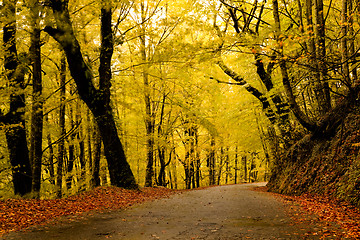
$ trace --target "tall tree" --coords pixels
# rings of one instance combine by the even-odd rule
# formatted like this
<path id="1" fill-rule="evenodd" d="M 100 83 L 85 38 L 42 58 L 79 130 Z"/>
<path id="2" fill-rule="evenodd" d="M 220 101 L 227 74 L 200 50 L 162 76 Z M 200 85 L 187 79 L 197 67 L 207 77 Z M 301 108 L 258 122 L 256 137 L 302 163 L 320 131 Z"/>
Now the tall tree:
<path id="1" fill-rule="evenodd" d="M 57 198 L 61 198 L 63 193 L 62 189 L 63 181 L 63 170 L 65 155 L 65 142 L 66 128 L 65 124 L 66 108 L 66 60 L 64 52 L 61 57 L 60 68 L 59 84 L 60 88 L 60 100 L 59 115 L 59 119 L 60 135 L 61 133 L 60 139 L 58 145 L 58 151 L 57 172 L 56 176 L 57 180 L 56 182 L 57 186 Z"/>
<path id="2" fill-rule="evenodd" d="M 126 159 L 122 144 L 119 138 L 110 102 L 111 72 L 111 60 L 114 47 L 112 27 L 111 25 L 112 19 L 112 3 L 108 1 L 103 1 L 101 9 L 101 32 L 100 63 L 99 72 L 100 80 L 99 89 L 96 88 L 93 82 L 93 74 L 83 57 L 79 43 L 75 35 L 71 21 L 68 6 L 68 0 L 50 0 L 50 4 L 56 23 L 56 27 L 52 26 L 47 26 L 44 30 L 48 33 L 60 44 L 65 52 L 71 74 L 76 84 L 79 95 L 89 108 L 93 114 L 99 128 L 104 146 L 105 155 L 107 160 L 110 174 L 111 184 L 119 187 L 132 188 L 138 188 L 134 176 Z"/>
<path id="3" fill-rule="evenodd" d="M 31 159 L 33 175 L 32 184 L 32 189 L 35 198 L 40 198 L 41 177 L 42 155 L 43 151 L 42 147 L 43 123 L 43 107 L 42 84 L 41 47 L 41 42 L 40 36 L 41 32 L 40 27 L 40 5 L 38 0 L 33 0 L 29 2 L 30 14 L 31 12 L 30 20 L 32 29 L 31 36 L 31 59 L 32 69 L 33 91 L 33 103 L 32 107 L 31 130 L 31 135 L 30 139 L 31 143 L 30 159 Z"/>
<path id="4" fill-rule="evenodd" d="M 10 156 L 10 160 L 12 168 L 12 178 L 15 194 L 24 195 L 32 191 L 32 171 L 29 156 L 29 152 L 26 139 L 25 118 L 25 111 L 26 107 L 24 90 L 25 86 L 24 75 L 24 67 L 20 62 L 18 58 L 16 39 L 17 28 L 16 23 L 16 0 L 5 0 L 3 3 L 3 12 L 5 17 L 3 24 L 4 63 L 5 75 L 8 81 L 8 85 L 10 88 L 10 108 L 8 113 L 0 118 L 6 125 L 5 133 Z"/>
<path id="5" fill-rule="evenodd" d="M 279 129 L 283 140 L 282 143 L 285 147 L 291 145 L 290 126 L 289 116 L 290 112 L 289 104 L 283 98 L 278 90 L 276 90 L 276 85 L 272 76 L 275 66 L 275 57 L 274 53 L 270 53 L 270 60 L 266 66 L 265 62 L 261 53 L 261 47 L 262 43 L 259 37 L 260 26 L 270 24 L 261 19 L 263 18 L 266 1 L 261 2 L 255 1 L 252 3 L 246 3 L 242 1 L 238 3 L 229 3 L 226 1 L 221 1 L 222 4 L 228 12 L 228 16 L 226 22 L 226 27 L 222 31 L 217 24 L 217 16 L 214 20 L 214 27 L 219 37 L 222 41 L 217 51 L 218 59 L 217 64 L 223 71 L 227 75 L 234 80 L 236 85 L 244 86 L 247 91 L 260 101 L 264 112 L 270 122 Z M 232 26 L 239 38 L 241 38 L 245 35 L 250 36 L 256 44 L 250 44 L 248 47 L 255 59 L 256 72 L 265 89 L 264 91 L 250 83 L 250 81 L 236 72 L 224 62 L 221 55 L 228 50 L 224 44 L 225 44 L 224 40 L 231 19 L 232 22 Z M 246 11 L 246 7 L 242 8 L 242 4 L 246 5 L 250 5 L 250 9 Z"/>
<path id="6" fill-rule="evenodd" d="M 150 187 L 153 185 L 154 169 L 154 142 L 155 126 L 155 122 L 153 106 L 151 99 L 151 86 L 149 80 L 149 76 L 148 69 L 149 69 L 147 61 L 148 61 L 147 50 L 146 37 L 147 39 L 146 25 L 145 23 L 148 16 L 148 6 L 146 6 L 146 1 L 142 1 L 140 5 L 141 11 L 141 22 L 144 23 L 139 26 L 141 27 L 140 44 L 141 59 L 143 62 L 143 74 L 144 92 L 145 112 L 146 139 L 147 138 L 146 144 L 147 158 L 146 160 L 147 164 L 146 168 L 145 185 L 146 187 Z"/>

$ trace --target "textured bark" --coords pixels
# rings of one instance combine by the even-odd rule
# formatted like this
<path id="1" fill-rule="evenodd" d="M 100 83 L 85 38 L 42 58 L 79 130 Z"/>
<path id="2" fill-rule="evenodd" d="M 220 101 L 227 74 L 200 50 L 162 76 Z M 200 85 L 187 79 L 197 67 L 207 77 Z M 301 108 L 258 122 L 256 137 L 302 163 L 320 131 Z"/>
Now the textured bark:
<path id="1" fill-rule="evenodd" d="M 50 177 L 50 182 L 51 184 L 55 184 L 55 179 L 54 162 L 54 151 L 53 147 L 51 143 L 52 142 L 50 133 L 49 135 L 48 133 L 47 137 L 47 141 L 49 146 L 49 153 L 48 160 L 47 165 L 48 163 L 48 169 Z"/>
<path id="2" fill-rule="evenodd" d="M 108 164 L 111 184 L 115 186 L 127 188 L 138 188 L 133 174 L 128 163 L 117 131 L 112 109 L 110 105 L 111 67 L 110 69 L 113 50 L 113 40 L 111 24 L 112 8 L 103 2 L 105 6 L 101 11 L 101 47 L 99 75 L 100 75 L 100 90 L 96 89 L 93 83 L 93 77 L 92 72 L 89 67 L 85 62 L 79 44 L 74 33 L 69 14 L 67 1 L 55 0 L 51 0 L 51 5 L 56 22 L 56 28 L 48 26 L 44 29 L 63 47 L 67 57 L 67 60 L 71 75 L 75 81 L 80 98 L 85 102 L 93 114 L 101 135 L 104 146 L 104 151 Z"/>
<path id="3" fill-rule="evenodd" d="M 166 145 L 168 137 L 164 132 L 163 129 L 164 117 L 164 113 L 166 101 L 166 96 L 164 93 L 162 100 L 162 104 L 160 116 L 160 120 L 158 125 L 158 129 L 157 134 L 158 132 L 158 138 L 163 139 L 163 143 L 160 141 L 157 148 L 158 152 L 158 156 L 160 164 L 160 168 L 158 178 L 157 185 L 166 187 L 167 184 L 166 179 L 166 167 L 170 164 L 172 152 L 172 149 L 169 154 L 169 159 L 167 163 L 166 160 L 166 154 L 167 150 Z"/>
<path id="4" fill-rule="evenodd" d="M 298 120 L 305 128 L 311 131 L 314 131 L 317 127 L 315 122 L 314 122 L 303 112 L 298 104 L 294 95 L 288 74 L 288 72 L 285 59 L 284 60 L 283 50 L 281 46 L 278 47 L 279 50 L 278 53 L 283 84 L 288 100 L 291 109 Z M 272 2 L 274 19 L 275 21 L 275 32 L 276 38 L 279 42 L 281 41 L 280 36 L 281 29 L 280 24 L 280 19 L 278 6 L 278 2 L 277 0 L 273 0 Z"/>
<path id="5" fill-rule="evenodd" d="M 27 147 L 25 124 L 25 110 L 26 106 L 25 102 L 24 85 L 24 75 L 21 64 L 20 64 L 17 56 L 16 35 L 16 5 L 17 1 L 13 0 L 3 1 L 3 12 L 6 16 L 6 20 L 3 24 L 4 64 L 6 75 L 10 88 L 10 110 L 3 119 L 6 125 L 5 131 L 12 169 L 12 178 L 15 194 L 24 195 L 31 192 L 32 180 L 32 171 L 30 163 L 28 145 Z"/>
<path id="6" fill-rule="evenodd" d="M 307 27 L 307 31 L 309 35 L 308 46 L 307 50 L 308 50 L 309 59 L 310 73 L 310 80 L 313 86 L 316 100 L 318 106 L 318 110 L 320 114 L 324 113 L 324 108 L 322 107 L 326 100 L 325 92 L 321 80 L 321 75 L 319 67 L 318 62 L 316 51 L 315 32 L 314 26 L 313 15 L 313 4 L 314 6 L 313 0 L 306 0 L 306 13 Z"/>
<path id="7" fill-rule="evenodd" d="M 87 155 L 88 167 L 88 171 L 90 174 L 89 185 L 90 189 L 94 187 L 93 175 L 92 174 L 94 162 L 93 161 L 94 157 L 93 159 L 93 133 L 94 131 L 93 126 L 93 122 L 89 110 L 87 110 L 86 115 L 86 129 L 87 135 L 86 139 L 87 145 Z"/>
<path id="8" fill-rule="evenodd" d="M 341 55 L 342 69 L 342 73 L 344 80 L 344 81 L 347 86 L 351 86 L 350 74 L 349 65 L 349 61 L 348 34 L 348 24 L 349 26 L 348 17 L 348 0 L 342 0 L 341 21 Z"/>
<path id="9" fill-rule="evenodd" d="M 317 48 L 316 49 L 316 53 L 317 63 L 320 75 L 320 80 L 324 96 L 323 102 L 319 104 L 320 106 L 320 114 L 325 115 L 331 108 L 331 104 L 330 91 L 329 84 L 327 78 L 326 60 L 325 27 L 324 11 L 323 0 L 315 0 L 315 32 L 316 34 L 315 39 Z"/>
<path id="10" fill-rule="evenodd" d="M 75 157 L 75 137 L 76 131 L 75 131 L 73 132 L 72 132 L 67 140 L 68 140 L 68 155 L 66 163 L 66 186 L 69 191 L 72 187 L 73 173 Z M 75 129 L 74 112 L 74 106 L 71 102 L 67 104 L 69 111 L 68 119 L 69 119 L 71 129 Z M 71 95 L 73 95 L 74 90 L 72 85 L 71 87 L 70 94 Z"/>
<path id="11" fill-rule="evenodd" d="M 151 96 L 150 89 L 151 88 L 149 78 L 147 62 L 146 41 L 146 31 L 145 26 L 141 26 L 140 46 L 140 50 L 141 58 L 144 64 L 143 69 L 144 96 L 145 108 L 145 116 L 146 138 L 146 148 L 147 156 L 146 160 L 147 164 L 146 167 L 145 186 L 150 188 L 153 184 L 154 172 L 154 147 L 155 121 L 152 106 Z M 141 18 L 142 22 L 146 22 L 146 9 L 144 1 L 142 1 L 141 6 Z"/>
<path id="12" fill-rule="evenodd" d="M 93 134 L 94 138 L 94 147 L 93 164 L 93 168 L 91 169 L 92 173 L 92 186 L 95 187 L 100 186 L 101 183 L 100 178 L 100 168 L 101 152 L 101 148 L 102 146 L 101 141 L 101 137 L 97 126 L 94 126 L 94 130 Z"/>
<path id="13" fill-rule="evenodd" d="M 272 124 L 276 124 L 276 116 L 273 110 L 272 109 L 270 104 L 266 96 L 257 89 L 245 81 L 242 77 L 232 70 L 227 66 L 225 64 L 221 59 L 217 63 L 219 67 L 223 70 L 223 72 L 233 79 L 233 80 L 237 82 L 238 85 L 242 86 L 262 103 L 262 107 L 265 114 L 269 120 Z"/>
<path id="14" fill-rule="evenodd" d="M 65 112 L 66 108 L 65 104 L 66 96 L 66 62 L 65 55 L 63 55 L 61 59 L 60 68 L 60 80 L 59 84 L 60 88 L 60 98 L 59 119 L 60 136 L 64 136 L 66 135 L 65 122 Z M 57 172 L 57 177 L 56 175 L 57 181 L 56 180 L 57 185 L 57 197 L 60 198 L 62 197 L 63 172 L 63 166 L 65 155 L 65 139 L 61 138 L 58 144 L 58 151 Z"/>
<path id="15" fill-rule="evenodd" d="M 31 123 L 31 146 L 30 157 L 32 165 L 32 173 L 33 177 L 32 182 L 32 188 L 34 198 L 40 198 L 41 177 L 42 155 L 43 116 L 42 80 L 41 57 L 40 29 L 39 8 L 39 4 L 38 0 L 34 0 L 30 2 L 31 18 L 31 24 L 32 28 L 31 37 L 31 57 L 32 65 L 33 73 L 32 71 L 33 89 L 33 99 Z"/>
<path id="16" fill-rule="evenodd" d="M 348 16 L 349 28 L 349 33 L 350 39 L 348 40 L 349 44 L 349 52 L 352 71 L 351 72 L 351 82 L 353 82 L 358 79 L 356 55 L 355 43 L 355 39 L 354 18 L 355 13 L 358 11 L 359 7 L 358 3 L 355 3 L 354 0 L 349 0 L 348 5 L 349 3 L 348 10 L 349 8 L 349 12 L 353 13 Z"/>

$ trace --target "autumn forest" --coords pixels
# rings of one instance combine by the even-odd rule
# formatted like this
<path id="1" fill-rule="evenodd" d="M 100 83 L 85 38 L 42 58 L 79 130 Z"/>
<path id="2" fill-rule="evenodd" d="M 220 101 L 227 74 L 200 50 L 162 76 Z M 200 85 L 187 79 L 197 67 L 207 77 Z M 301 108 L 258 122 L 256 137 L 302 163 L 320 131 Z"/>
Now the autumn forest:
<path id="1" fill-rule="evenodd" d="M 271 190 L 282 192 L 318 190 L 332 182 L 340 183 L 331 187 L 337 196 L 359 205 L 358 192 L 360 131 L 357 119 L 360 84 L 358 76 L 360 37 L 360 2 L 356 0 L 206 0 L 137 0 L 43 0 L 2 0 L 1 4 L 0 113 L 0 198 L 10 198 L 16 195 L 27 198 L 53 199 L 66 197 L 100 186 L 111 185 L 128 189 L 143 187 L 161 186 L 173 189 L 187 189 L 216 185 L 263 181 L 269 181 Z M 345 188 L 338 179 L 345 179 L 352 186 Z M 294 169 L 302 169 L 300 178 Z M 329 174 L 335 177 L 329 180 Z"/>

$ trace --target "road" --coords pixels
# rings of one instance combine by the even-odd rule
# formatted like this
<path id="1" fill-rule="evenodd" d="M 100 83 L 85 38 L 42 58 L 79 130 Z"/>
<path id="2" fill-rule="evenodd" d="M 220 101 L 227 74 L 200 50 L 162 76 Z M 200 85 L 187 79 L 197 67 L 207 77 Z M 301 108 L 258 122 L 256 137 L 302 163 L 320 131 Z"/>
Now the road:
<path id="1" fill-rule="evenodd" d="M 34 227 L 27 231 L 7 234 L 2 238 L 8 240 L 12 239 L 33 240 L 40 239 L 49 240 L 53 239 L 60 240 L 100 239 L 141 240 L 164 239 L 194 239 L 215 240 L 258 239 L 310 239 L 301 234 L 311 230 L 311 226 L 290 225 L 291 219 L 285 214 L 285 205 L 270 194 L 251 190 L 255 186 L 260 186 L 264 183 L 252 184 L 233 185 L 214 187 L 192 191 L 186 191 L 180 194 L 174 195 L 167 199 L 162 199 L 142 204 L 128 209 L 64 220 L 52 225 Z"/>

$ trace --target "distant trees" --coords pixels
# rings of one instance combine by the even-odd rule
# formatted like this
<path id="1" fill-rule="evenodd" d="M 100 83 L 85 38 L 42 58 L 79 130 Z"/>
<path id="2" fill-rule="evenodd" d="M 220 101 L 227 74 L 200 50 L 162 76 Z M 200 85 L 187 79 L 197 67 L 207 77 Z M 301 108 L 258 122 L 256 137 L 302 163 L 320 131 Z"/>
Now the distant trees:
<path id="1" fill-rule="evenodd" d="M 258 114 L 248 108 L 263 108 L 267 116 L 283 133 L 287 131 L 287 123 L 290 119 L 289 109 L 277 82 L 276 62 L 270 63 L 259 47 L 247 47 L 256 63 L 256 72 L 265 85 L 265 89 L 249 81 L 235 77 L 242 76 L 243 69 L 233 68 L 240 65 L 230 55 L 227 36 L 230 24 L 234 25 L 231 31 L 243 31 L 256 39 L 252 29 L 256 19 L 261 22 L 266 21 L 255 17 L 242 22 L 232 3 L 222 2 L 228 18 L 224 23 L 216 22 L 218 37 L 214 38 L 213 12 L 198 1 L 139 1 L 91 1 L 83 0 L 17 1 L 2 1 L 2 49 L 0 85 L 1 130 L 7 138 L 7 145 L 0 144 L 0 193 L 12 190 L 17 194 L 24 195 L 33 192 L 29 197 L 63 197 L 91 187 L 108 184 L 135 189 L 138 185 L 190 188 L 202 186 L 255 180 L 263 177 L 264 165 L 262 152 L 254 157 L 252 153 L 262 151 L 255 118 Z M 237 86 L 209 82 L 208 75 L 221 80 L 224 72 L 235 80 L 237 85 L 243 85 L 259 102 L 241 93 Z M 211 49 L 216 49 L 217 63 L 213 65 L 214 53 Z M 254 31 L 261 33 L 260 23 Z M 259 3 L 263 11 L 268 8 Z M 259 12 L 251 10 L 260 16 Z"/>

